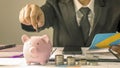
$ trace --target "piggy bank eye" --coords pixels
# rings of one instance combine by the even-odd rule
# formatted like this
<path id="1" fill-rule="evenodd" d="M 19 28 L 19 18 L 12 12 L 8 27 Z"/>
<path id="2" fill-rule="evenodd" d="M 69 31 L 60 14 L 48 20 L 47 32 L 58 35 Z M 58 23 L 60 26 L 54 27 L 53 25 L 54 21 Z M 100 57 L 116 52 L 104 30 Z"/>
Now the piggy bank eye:
<path id="1" fill-rule="evenodd" d="M 39 43 L 36 44 L 39 45 Z"/>

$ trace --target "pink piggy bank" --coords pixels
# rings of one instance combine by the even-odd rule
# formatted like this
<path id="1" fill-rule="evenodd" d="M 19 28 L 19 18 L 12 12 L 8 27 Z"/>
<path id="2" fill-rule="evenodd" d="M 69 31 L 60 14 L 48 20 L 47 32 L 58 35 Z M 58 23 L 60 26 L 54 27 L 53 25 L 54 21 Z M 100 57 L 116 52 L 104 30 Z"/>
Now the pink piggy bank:
<path id="1" fill-rule="evenodd" d="M 47 35 L 39 36 L 34 36 L 28 37 L 27 35 L 23 35 L 22 37 L 22 41 L 24 44 L 23 49 L 23 53 L 25 60 L 26 58 L 26 62 L 27 64 L 36 63 L 40 63 L 42 65 L 46 64 L 48 61 L 52 50 L 52 46 L 50 41 Z"/>

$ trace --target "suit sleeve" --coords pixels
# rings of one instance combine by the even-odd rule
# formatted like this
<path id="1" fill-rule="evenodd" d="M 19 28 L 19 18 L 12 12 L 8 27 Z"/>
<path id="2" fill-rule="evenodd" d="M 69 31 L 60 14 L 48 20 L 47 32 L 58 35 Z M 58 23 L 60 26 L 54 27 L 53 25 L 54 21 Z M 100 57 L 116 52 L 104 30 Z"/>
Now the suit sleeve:
<path id="1" fill-rule="evenodd" d="M 49 2 L 48 1 L 50 0 L 46 1 L 46 3 L 41 7 L 40 7 L 44 13 L 45 17 L 45 25 L 43 27 L 39 28 L 39 31 L 44 30 L 42 29 L 48 28 L 53 26 L 57 19 L 56 18 L 56 14 L 54 8 L 52 6 L 53 2 L 52 4 Z M 31 32 L 35 31 L 35 28 L 34 30 L 32 26 L 28 26 L 23 24 L 21 24 L 22 29 L 26 31 Z"/>

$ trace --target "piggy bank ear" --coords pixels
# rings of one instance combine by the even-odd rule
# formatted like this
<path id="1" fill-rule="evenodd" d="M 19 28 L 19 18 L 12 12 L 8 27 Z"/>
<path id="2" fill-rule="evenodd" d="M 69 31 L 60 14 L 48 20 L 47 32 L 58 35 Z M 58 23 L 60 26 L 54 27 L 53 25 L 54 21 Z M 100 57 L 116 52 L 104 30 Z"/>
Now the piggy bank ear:
<path id="1" fill-rule="evenodd" d="M 49 37 L 47 35 L 43 35 L 42 38 L 46 43 L 49 43 Z"/>
<path id="2" fill-rule="evenodd" d="M 23 43 L 27 41 L 29 38 L 28 36 L 24 34 L 25 35 L 22 35 L 21 39 Z"/>

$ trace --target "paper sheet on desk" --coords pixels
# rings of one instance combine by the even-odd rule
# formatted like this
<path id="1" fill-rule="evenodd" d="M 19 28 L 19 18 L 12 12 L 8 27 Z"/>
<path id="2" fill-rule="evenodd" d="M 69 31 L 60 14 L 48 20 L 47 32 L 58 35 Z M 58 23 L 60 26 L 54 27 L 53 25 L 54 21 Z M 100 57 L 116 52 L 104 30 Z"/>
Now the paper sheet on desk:
<path id="1" fill-rule="evenodd" d="M 116 57 L 109 52 L 108 48 L 103 49 L 94 50 L 90 50 L 88 49 L 86 53 L 87 54 L 91 54 L 95 56 L 99 56 L 100 59 L 116 59 Z"/>
<path id="2" fill-rule="evenodd" d="M 23 49 L 22 51 L 23 47 L 22 45 L 17 45 L 14 47 L 0 50 L 0 58 L 12 58 L 10 57 L 19 58 L 24 56 L 22 56 L 23 54 L 22 53 Z M 3 46 L 3 45 L 2 44 L 2 46 Z"/>
<path id="3" fill-rule="evenodd" d="M 89 50 L 89 46 L 88 48 L 82 48 L 83 54 L 85 51 L 86 55 L 92 54 L 90 55 L 99 56 L 99 58 L 104 59 L 116 59 L 116 57 L 111 54 L 108 49 L 109 48 L 97 49 Z"/>
<path id="4" fill-rule="evenodd" d="M 109 52 L 108 48 L 98 49 L 89 50 L 89 47 L 86 51 L 88 52 L 86 53 L 92 53 L 90 54 L 95 53 L 99 53 L 97 54 L 104 53 L 109 53 Z"/>
<path id="5" fill-rule="evenodd" d="M 83 52 L 86 52 L 86 54 L 91 54 L 95 56 L 99 56 L 99 58 L 104 59 L 116 59 L 116 57 L 114 57 L 109 51 L 108 53 L 108 49 L 105 49 L 96 51 L 92 52 L 94 51 L 89 51 L 89 48 L 83 48 L 85 47 L 82 48 Z M 50 59 L 55 59 L 55 55 L 59 55 L 57 54 L 63 55 L 62 53 L 63 49 L 64 48 L 58 47 L 57 49 L 55 48 L 53 48 L 53 50 L 56 49 L 56 51 L 50 56 Z M 66 60 L 67 56 L 72 56 L 76 58 L 76 59 L 85 58 L 86 58 L 86 55 L 82 54 L 81 55 L 79 54 L 77 55 L 71 54 L 67 55 L 64 55 L 64 57 Z"/>
<path id="6" fill-rule="evenodd" d="M 0 58 L 17 58 L 24 57 L 22 55 L 24 54 L 21 52 L 0 52 Z"/>
<path id="7" fill-rule="evenodd" d="M 55 47 L 54 49 L 53 47 L 53 51 L 55 49 L 57 50 L 50 56 L 50 59 L 55 59 L 55 55 L 63 55 L 62 53 L 63 49 L 63 47 Z M 71 56 L 78 58 L 81 57 L 85 57 L 81 55 L 78 55 L 71 54 L 67 55 L 69 54 L 64 54 L 64 60 L 65 58 L 66 60 L 67 56 Z M 58 49 L 56 49 L 56 48 L 57 48 Z"/>

